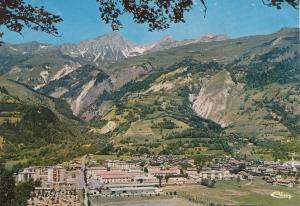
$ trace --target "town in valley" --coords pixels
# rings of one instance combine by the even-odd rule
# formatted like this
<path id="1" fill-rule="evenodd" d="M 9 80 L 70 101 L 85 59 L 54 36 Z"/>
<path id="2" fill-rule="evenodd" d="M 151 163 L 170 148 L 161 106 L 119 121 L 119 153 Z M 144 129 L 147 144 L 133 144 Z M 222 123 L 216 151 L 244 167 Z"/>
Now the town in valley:
<path id="1" fill-rule="evenodd" d="M 299 16 L 300 0 L 104 0 L 0 0 L 0 206 L 300 206 L 300 27 Z"/>
<path id="2" fill-rule="evenodd" d="M 117 200 L 121 198 L 140 197 L 144 197 L 161 198 L 169 196 L 181 198 L 185 198 L 192 202 L 202 205 L 215 205 L 220 204 L 212 197 L 207 196 L 205 197 L 200 195 L 194 199 L 189 196 L 189 191 L 182 191 L 183 186 L 200 186 L 214 189 L 221 182 L 236 182 L 236 184 L 245 185 L 257 182 L 267 185 L 271 185 L 274 191 L 273 193 L 269 194 L 271 198 L 289 199 L 298 198 L 286 192 L 279 192 L 284 188 L 289 188 L 299 190 L 300 162 L 293 159 L 289 161 L 251 161 L 225 156 L 221 159 L 213 159 L 201 167 L 191 158 L 181 156 L 165 155 L 145 155 L 141 157 L 133 157 L 127 160 L 115 159 L 100 160 L 96 155 L 86 155 L 81 158 L 75 159 L 65 163 L 53 166 L 30 166 L 15 174 L 16 182 L 28 181 L 30 179 L 41 182 L 31 194 L 28 204 L 33 206 L 60 205 L 81 205 L 86 201 L 90 206 L 94 201 L 109 200 Z"/>

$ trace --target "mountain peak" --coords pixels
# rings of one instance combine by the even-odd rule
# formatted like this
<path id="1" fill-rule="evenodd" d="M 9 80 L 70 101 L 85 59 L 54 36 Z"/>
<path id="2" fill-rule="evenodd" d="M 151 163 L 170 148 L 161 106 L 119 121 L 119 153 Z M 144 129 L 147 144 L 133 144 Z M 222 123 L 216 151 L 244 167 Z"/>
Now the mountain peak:
<path id="1" fill-rule="evenodd" d="M 82 41 L 81 44 L 87 43 L 90 42 L 94 43 L 96 42 L 100 42 L 106 44 L 111 41 L 116 41 L 120 42 L 118 41 L 126 42 L 124 41 L 128 42 L 128 40 L 123 37 L 119 32 L 113 32 L 99 36 L 95 37 L 95 38 Z"/>
<path id="2" fill-rule="evenodd" d="M 166 35 L 160 40 L 157 42 L 176 42 L 176 40 L 169 34 Z"/>
<path id="3" fill-rule="evenodd" d="M 208 33 L 204 35 L 199 38 L 200 41 L 203 42 L 217 41 L 221 41 L 230 39 L 230 37 L 229 36 L 225 34 L 220 34 Z"/>
<path id="4" fill-rule="evenodd" d="M 172 47 L 177 41 L 169 34 L 165 36 L 161 39 L 153 44 L 152 49 L 156 50 L 159 49 L 159 50 L 163 48 L 166 48 L 164 49 Z"/>

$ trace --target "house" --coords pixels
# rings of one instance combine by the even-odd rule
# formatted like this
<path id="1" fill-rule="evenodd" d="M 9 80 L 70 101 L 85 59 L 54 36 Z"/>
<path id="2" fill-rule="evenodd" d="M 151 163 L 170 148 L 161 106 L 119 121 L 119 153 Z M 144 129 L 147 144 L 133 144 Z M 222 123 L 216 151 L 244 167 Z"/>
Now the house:
<path id="1" fill-rule="evenodd" d="M 129 173 L 124 171 L 118 170 L 113 170 L 111 171 L 104 171 L 96 173 L 96 177 L 99 178 L 100 181 L 106 184 L 117 184 L 126 183 L 130 183 L 134 181 L 133 176 Z"/>
<path id="2" fill-rule="evenodd" d="M 253 178 L 254 177 L 250 174 L 244 171 L 242 171 L 238 173 L 238 177 L 242 180 L 252 180 Z"/>
<path id="3" fill-rule="evenodd" d="M 129 162 L 117 160 L 110 160 L 108 161 L 107 162 L 107 167 L 113 169 L 125 170 L 128 171 L 128 170 L 137 166 L 138 166 L 137 164 L 133 162 Z"/>
<path id="4" fill-rule="evenodd" d="M 158 168 L 151 168 L 151 167 L 148 169 L 150 174 L 153 176 L 161 176 L 166 177 L 164 176 L 170 175 L 168 176 L 176 175 L 180 174 L 180 170 L 177 168 L 164 169 Z"/>
<path id="5" fill-rule="evenodd" d="M 144 174 L 145 173 L 142 167 L 138 166 L 136 166 L 131 168 L 130 168 L 128 172 L 134 176 L 140 176 Z"/>
<path id="6" fill-rule="evenodd" d="M 48 168 L 50 167 L 33 166 L 26 168 L 21 172 L 17 174 L 16 179 L 17 182 L 23 181 L 27 181 L 27 180 L 31 179 L 35 180 L 48 181 Z"/>
<path id="7" fill-rule="evenodd" d="M 25 171 L 18 173 L 16 177 L 16 181 L 18 182 L 27 181 L 31 179 L 33 180 L 37 180 L 37 177 L 35 172 Z"/>
<path id="8" fill-rule="evenodd" d="M 143 184 L 149 184 L 158 185 L 159 183 L 159 179 L 153 176 L 135 176 L 134 178 L 134 182 L 137 182 Z"/>
<path id="9" fill-rule="evenodd" d="M 280 165 L 275 168 L 282 173 L 288 173 L 293 170 L 293 167 L 291 165 L 285 164 L 284 165 Z"/>
<path id="10" fill-rule="evenodd" d="M 48 171 L 49 167 L 35 167 L 35 171 L 39 180 L 43 181 L 47 181 L 48 179 Z"/>
<path id="11" fill-rule="evenodd" d="M 74 160 L 68 163 L 68 169 L 71 170 L 78 170 L 82 168 L 82 166 L 81 162 L 77 160 L 78 161 Z"/>
<path id="12" fill-rule="evenodd" d="M 273 185 L 278 185 L 283 186 L 290 187 L 290 188 L 294 186 L 294 180 L 292 179 L 286 179 L 280 178 L 276 178 L 276 181 L 273 182 Z"/>
<path id="13" fill-rule="evenodd" d="M 103 167 L 89 167 L 87 170 L 87 175 L 89 178 L 94 177 L 96 177 L 98 173 L 104 172 L 107 171 L 107 168 Z"/>
<path id="14" fill-rule="evenodd" d="M 58 165 L 53 167 L 48 168 L 48 182 L 51 183 L 64 183 L 65 174 L 65 170 L 62 166 Z"/>
<path id="15" fill-rule="evenodd" d="M 227 170 L 204 170 L 206 171 L 201 171 L 200 174 L 200 178 L 203 179 L 215 179 L 220 180 L 227 179 L 231 179 L 232 177 L 229 171 Z"/>
<path id="16" fill-rule="evenodd" d="M 298 164 L 294 166 L 294 171 L 296 171 L 300 172 L 300 163 L 298 166 Z"/>
<path id="17" fill-rule="evenodd" d="M 269 176 L 266 176 L 262 178 L 267 182 L 267 183 L 272 184 L 275 182 L 275 179 Z"/>
<path id="18" fill-rule="evenodd" d="M 111 195 L 135 195 L 146 194 L 144 195 L 151 194 L 157 194 L 161 192 L 161 189 L 154 187 L 122 187 L 120 188 L 110 188 L 108 189 L 108 193 Z"/>

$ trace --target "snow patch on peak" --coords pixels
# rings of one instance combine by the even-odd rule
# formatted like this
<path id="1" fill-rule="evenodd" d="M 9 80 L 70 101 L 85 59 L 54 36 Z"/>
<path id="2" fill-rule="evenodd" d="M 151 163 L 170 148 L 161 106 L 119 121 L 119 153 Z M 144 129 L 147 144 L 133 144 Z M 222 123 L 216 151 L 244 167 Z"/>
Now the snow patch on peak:
<path id="1" fill-rule="evenodd" d="M 50 47 L 47 45 L 40 45 L 39 47 L 40 49 L 44 49 Z"/>

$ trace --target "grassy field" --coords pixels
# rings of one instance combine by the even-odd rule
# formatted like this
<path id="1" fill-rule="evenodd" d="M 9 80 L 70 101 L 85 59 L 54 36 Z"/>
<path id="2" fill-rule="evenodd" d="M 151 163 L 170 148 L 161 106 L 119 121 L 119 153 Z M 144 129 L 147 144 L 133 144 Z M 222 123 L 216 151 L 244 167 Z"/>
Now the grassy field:
<path id="1" fill-rule="evenodd" d="M 204 186 L 198 185 L 171 186 L 166 187 L 164 190 L 167 191 L 176 191 L 179 193 L 184 192 L 194 197 L 198 197 L 207 198 L 215 202 L 225 204 L 239 205 L 272 206 L 300 206 L 300 189 L 298 184 L 295 188 L 290 188 L 279 186 L 274 186 L 267 184 L 263 181 L 259 179 L 256 179 L 251 182 L 247 181 L 242 181 L 238 184 L 236 180 L 228 181 L 220 181 L 216 183 L 215 188 L 209 188 Z M 293 195 L 291 199 L 279 199 L 271 197 L 270 194 L 276 191 L 279 191 Z"/>
<path id="2" fill-rule="evenodd" d="M 5 163 L 5 168 L 9 170 L 11 170 L 13 167 L 14 166 L 21 163 L 25 163 L 29 160 L 25 159 L 21 159 L 23 160 L 10 160 Z"/>

